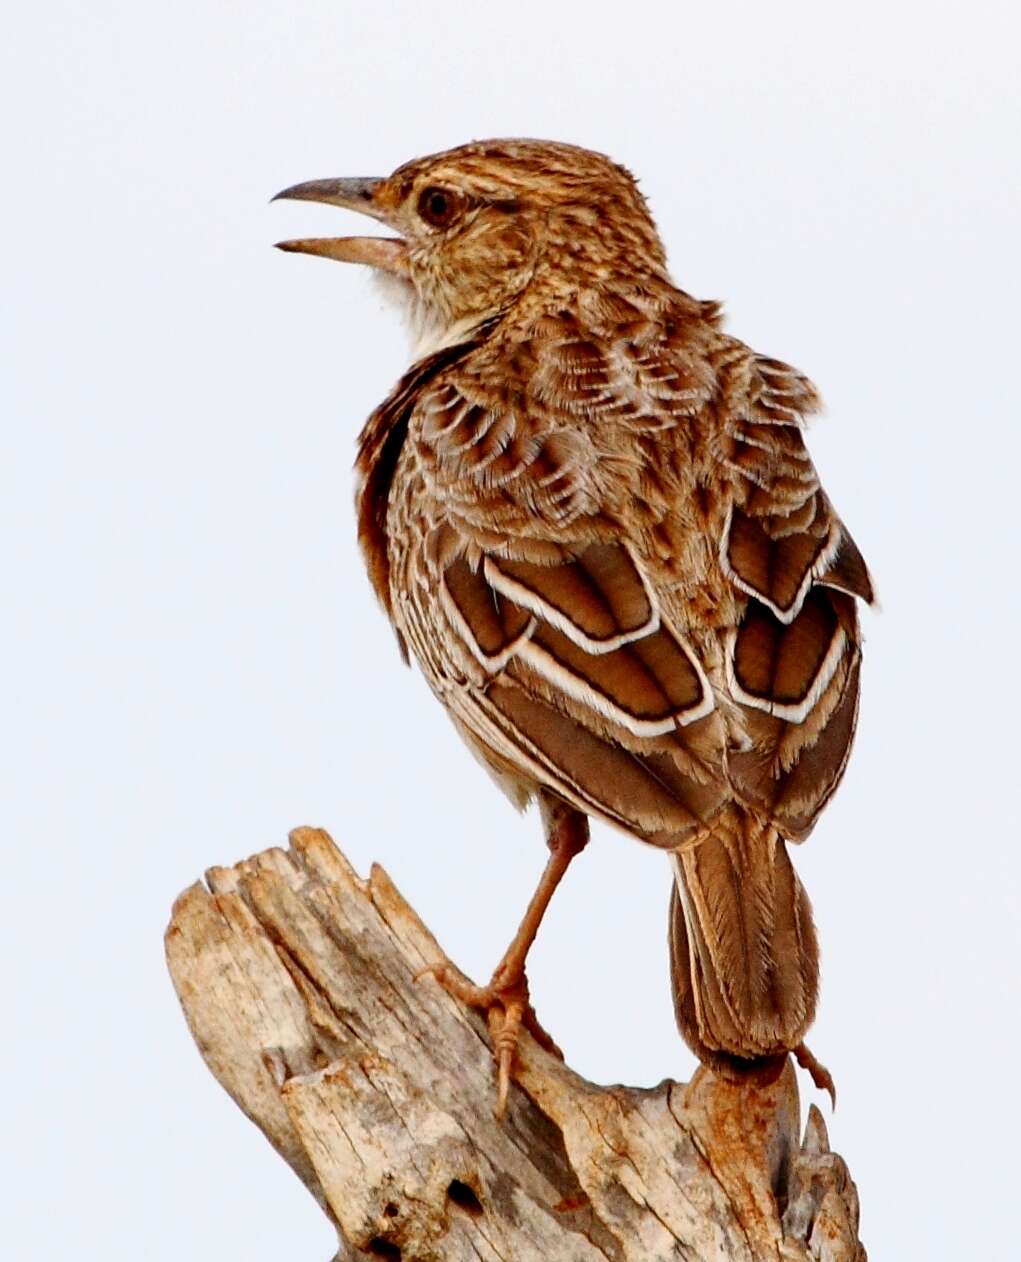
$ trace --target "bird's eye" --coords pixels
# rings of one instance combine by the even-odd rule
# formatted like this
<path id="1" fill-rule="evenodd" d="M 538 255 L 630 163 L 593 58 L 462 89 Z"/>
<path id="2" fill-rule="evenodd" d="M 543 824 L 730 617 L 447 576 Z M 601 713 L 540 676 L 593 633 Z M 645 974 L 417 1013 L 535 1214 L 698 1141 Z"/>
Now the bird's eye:
<path id="1" fill-rule="evenodd" d="M 457 210 L 457 196 L 450 191 L 434 186 L 423 189 L 418 201 L 418 213 L 428 223 L 435 227 L 445 227 L 451 222 Z"/>

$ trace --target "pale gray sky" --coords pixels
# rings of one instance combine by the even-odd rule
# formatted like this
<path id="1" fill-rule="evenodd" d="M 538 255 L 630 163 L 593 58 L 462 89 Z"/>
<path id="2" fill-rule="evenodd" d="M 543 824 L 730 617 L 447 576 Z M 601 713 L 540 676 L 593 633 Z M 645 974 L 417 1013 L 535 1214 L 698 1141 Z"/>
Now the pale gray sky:
<path id="1" fill-rule="evenodd" d="M 817 911 L 824 956 L 822 1009 L 810 1043 L 840 1083 L 831 1136 L 860 1186 L 864 1238 L 873 1258 L 1006 1258 L 1016 1253 L 1019 890 L 1016 745 L 1017 577 L 1018 7 L 1007 3 L 549 4 L 69 3 L 21 4 L 6 22 L 0 65 L 4 151 L 0 510 L 3 519 L 2 880 L 4 1259 L 326 1259 L 332 1238 L 320 1211 L 199 1063 L 164 970 L 161 935 L 173 897 L 205 868 L 277 842 L 298 822 L 327 826 L 361 868 L 379 858 L 459 962 L 481 980 L 503 950 L 544 857 L 535 818 L 518 819 L 464 750 L 418 676 L 403 670 L 356 553 L 350 496 L 354 433 L 405 365 L 404 335 L 360 271 L 271 251 L 279 237 L 344 232 L 348 217 L 320 206 L 266 203 L 279 187 L 312 177 L 385 173 L 404 159 L 476 137 L 533 134 L 610 152 L 640 175 L 684 288 L 726 301 L 733 333 L 811 374 L 829 403 L 810 440 L 830 492 L 874 569 L 885 610 L 866 617 L 867 661 L 858 748 L 841 791 L 796 859 Z M 532 963 L 537 1007 L 577 1068 L 598 1079 L 649 1084 L 694 1065 L 674 1031 L 667 985 L 665 860 L 601 829 L 555 903 Z"/>

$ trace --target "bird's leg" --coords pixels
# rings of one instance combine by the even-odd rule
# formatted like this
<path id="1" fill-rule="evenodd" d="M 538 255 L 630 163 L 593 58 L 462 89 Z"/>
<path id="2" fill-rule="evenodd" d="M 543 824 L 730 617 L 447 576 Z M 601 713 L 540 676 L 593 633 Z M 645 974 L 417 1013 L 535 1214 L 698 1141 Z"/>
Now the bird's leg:
<path id="1" fill-rule="evenodd" d="M 836 1089 L 834 1080 L 826 1067 L 822 1065 L 803 1042 L 793 1049 L 792 1054 L 800 1067 L 806 1070 L 811 1077 L 816 1088 L 827 1091 L 830 1095 L 832 1108 L 836 1108 Z"/>
<path id="2" fill-rule="evenodd" d="M 433 975 L 447 991 L 467 1004 L 486 1012 L 490 1022 L 498 1068 L 498 1095 L 495 1115 L 502 1117 L 506 1107 L 512 1065 L 520 1028 L 524 1026 L 545 1049 L 561 1057 L 560 1050 L 538 1021 L 530 1001 L 525 967 L 527 957 L 552 896 L 573 859 L 587 844 L 589 837 L 588 822 L 585 815 L 549 794 L 543 793 L 539 800 L 550 854 L 545 868 L 516 933 L 487 986 L 476 986 L 457 974 L 450 962 L 427 966 L 417 976 Z M 503 1013 L 499 1025 L 492 1020 L 495 1013 Z"/>

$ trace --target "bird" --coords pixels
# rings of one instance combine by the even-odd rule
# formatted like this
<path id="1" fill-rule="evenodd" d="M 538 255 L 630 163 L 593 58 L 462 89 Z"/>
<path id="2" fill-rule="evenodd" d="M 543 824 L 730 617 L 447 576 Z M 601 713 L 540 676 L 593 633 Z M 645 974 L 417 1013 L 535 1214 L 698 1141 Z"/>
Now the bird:
<path id="1" fill-rule="evenodd" d="M 371 584 L 407 659 L 412 657 L 467 745 L 517 807 L 537 800 L 549 853 L 546 866 L 513 940 L 486 987 L 473 985 L 446 960 L 424 969 L 460 999 L 488 1013 L 498 1071 L 497 1112 L 505 1111 L 521 1027 L 557 1052 L 530 1003 L 526 959 L 552 895 L 598 819 L 667 854 L 672 870 L 668 928 L 672 998 L 679 1033 L 704 1066 L 731 1081 L 776 1077 L 791 1053 L 832 1093 L 832 1078 L 803 1043 L 818 1006 L 819 953 L 811 906 L 788 849 L 808 836 L 844 772 L 856 725 L 862 640 L 857 605 L 875 601 L 868 567 L 823 489 L 805 445 L 805 423 L 821 402 L 809 378 L 782 361 L 756 352 L 724 330 L 721 303 L 696 299 L 674 283 L 648 203 L 630 172 L 603 154 L 560 142 L 495 138 L 405 162 L 387 177 L 313 180 L 286 188 L 276 198 L 327 203 L 380 220 L 389 235 L 282 241 L 279 249 L 369 266 L 402 310 L 412 338 L 412 364 L 365 424 L 356 443 L 357 532 Z"/>

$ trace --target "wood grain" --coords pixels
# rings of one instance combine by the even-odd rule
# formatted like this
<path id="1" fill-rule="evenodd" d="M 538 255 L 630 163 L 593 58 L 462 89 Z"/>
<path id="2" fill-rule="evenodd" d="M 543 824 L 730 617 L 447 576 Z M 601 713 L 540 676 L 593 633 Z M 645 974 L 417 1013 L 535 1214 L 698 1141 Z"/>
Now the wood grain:
<path id="1" fill-rule="evenodd" d="M 802 1139 L 796 1078 L 790 1064 L 771 1087 L 734 1087 L 701 1068 L 689 1085 L 667 1081 L 652 1090 L 592 1085 L 523 1035 L 509 1110 L 502 1125 L 493 1119 L 494 1067 L 485 1023 L 416 971 L 442 957 L 437 942 L 380 867 L 361 879 L 324 831 L 303 827 L 291 833 L 289 850 L 271 849 L 229 868 L 214 868 L 177 899 L 166 935 L 167 962 L 191 1031 L 210 1071 L 298 1175 L 338 1230 L 338 1259 L 372 1257 L 409 1262 L 540 1262 L 759 1261 L 862 1262 L 856 1189 L 841 1158 L 830 1152 L 823 1118 L 813 1106 Z"/>

